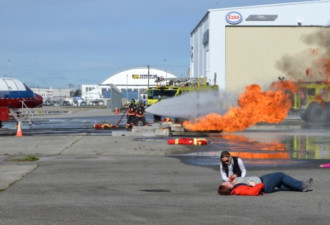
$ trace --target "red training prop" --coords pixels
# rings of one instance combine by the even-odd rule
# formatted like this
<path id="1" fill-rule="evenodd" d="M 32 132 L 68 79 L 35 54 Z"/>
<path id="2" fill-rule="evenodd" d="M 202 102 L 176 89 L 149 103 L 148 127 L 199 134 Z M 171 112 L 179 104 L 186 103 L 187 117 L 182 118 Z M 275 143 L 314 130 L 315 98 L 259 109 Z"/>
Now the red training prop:
<path id="1" fill-rule="evenodd" d="M 330 163 L 326 164 L 321 164 L 320 167 L 323 168 L 330 168 Z"/>
<path id="2" fill-rule="evenodd" d="M 208 140 L 204 138 L 178 138 L 176 139 L 170 139 L 168 140 L 168 144 L 187 145 L 206 145 L 208 144 Z"/>

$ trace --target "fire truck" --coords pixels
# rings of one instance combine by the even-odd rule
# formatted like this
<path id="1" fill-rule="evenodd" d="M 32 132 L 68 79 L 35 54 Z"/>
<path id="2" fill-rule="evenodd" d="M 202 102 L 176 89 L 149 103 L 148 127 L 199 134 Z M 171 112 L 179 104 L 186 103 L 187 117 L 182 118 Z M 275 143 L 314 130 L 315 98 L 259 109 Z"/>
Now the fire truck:
<path id="1" fill-rule="evenodd" d="M 161 100 L 182 95 L 182 94 L 197 91 L 219 90 L 217 85 L 210 85 L 206 82 L 206 78 L 200 78 L 186 79 L 174 78 L 176 79 L 171 78 L 167 79 L 159 77 L 155 81 L 157 85 L 156 87 L 152 87 L 147 89 L 147 106 L 151 106 Z"/>
<path id="2" fill-rule="evenodd" d="M 330 123 L 330 84 L 326 82 L 298 82 L 297 85 L 297 92 L 293 94 L 292 111 L 300 113 L 302 119 L 307 122 L 316 123 Z"/>

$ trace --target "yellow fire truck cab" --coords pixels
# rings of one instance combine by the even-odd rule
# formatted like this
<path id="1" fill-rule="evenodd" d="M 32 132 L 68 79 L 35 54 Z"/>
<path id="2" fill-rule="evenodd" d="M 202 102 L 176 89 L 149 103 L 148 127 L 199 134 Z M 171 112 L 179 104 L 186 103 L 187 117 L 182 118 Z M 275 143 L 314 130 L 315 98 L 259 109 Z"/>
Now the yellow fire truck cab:
<path id="1" fill-rule="evenodd" d="M 207 83 L 205 78 L 185 79 L 178 79 L 180 78 L 174 79 L 166 79 L 158 78 L 157 82 L 156 80 L 157 85 L 156 87 L 152 87 L 147 89 L 147 106 L 150 106 L 161 100 L 169 98 L 178 96 L 183 94 L 186 93 L 197 91 L 218 90 L 218 86 L 216 85 L 210 85 Z"/>
<path id="2" fill-rule="evenodd" d="M 302 119 L 308 122 L 317 123 L 330 123 L 330 87 L 329 83 L 323 82 L 298 82 L 297 85 L 297 92 L 293 96 L 292 111 L 300 112 Z"/>

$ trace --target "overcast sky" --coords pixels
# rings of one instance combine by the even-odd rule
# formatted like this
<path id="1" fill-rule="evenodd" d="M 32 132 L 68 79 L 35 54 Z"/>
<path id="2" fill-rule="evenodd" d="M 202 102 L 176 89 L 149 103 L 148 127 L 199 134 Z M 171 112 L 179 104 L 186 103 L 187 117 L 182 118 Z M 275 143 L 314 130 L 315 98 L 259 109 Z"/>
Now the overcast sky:
<path id="1" fill-rule="evenodd" d="M 186 76 L 189 67 L 190 39 L 190 33 L 205 14 L 208 9 L 289 2 L 296 2 L 304 0 L 186 0 L 168 0 L 164 1 L 154 0 L 0 0 L 0 76 L 10 76 L 21 80 L 31 87 L 41 87 L 68 88 L 71 83 L 77 89 L 82 84 L 99 84 L 113 74 L 130 68 L 148 66 L 163 69 L 179 76 Z"/>

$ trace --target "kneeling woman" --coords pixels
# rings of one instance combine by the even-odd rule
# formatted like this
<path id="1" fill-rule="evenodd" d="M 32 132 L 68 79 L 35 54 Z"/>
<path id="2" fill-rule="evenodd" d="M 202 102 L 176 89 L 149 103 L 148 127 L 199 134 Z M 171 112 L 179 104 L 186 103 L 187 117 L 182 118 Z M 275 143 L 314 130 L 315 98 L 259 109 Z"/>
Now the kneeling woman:
<path id="1" fill-rule="evenodd" d="M 267 174 L 260 177 L 238 177 L 231 181 L 224 182 L 219 186 L 218 193 L 221 195 L 259 195 L 265 193 L 269 193 L 277 191 L 296 191 L 305 192 L 309 191 L 313 181 L 312 177 L 305 181 L 301 181 L 297 180 L 286 174 L 281 172 L 275 172 L 273 173 Z"/>

